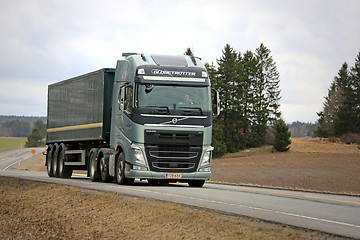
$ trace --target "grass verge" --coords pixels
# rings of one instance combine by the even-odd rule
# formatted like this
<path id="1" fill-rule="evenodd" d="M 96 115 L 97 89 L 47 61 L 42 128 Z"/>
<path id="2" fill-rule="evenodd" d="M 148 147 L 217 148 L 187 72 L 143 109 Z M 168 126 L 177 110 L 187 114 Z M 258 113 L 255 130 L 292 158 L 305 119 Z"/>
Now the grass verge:
<path id="1" fill-rule="evenodd" d="M 1 227 L 0 234 L 0 239 L 347 239 L 319 232 L 295 228 L 284 224 L 277 224 L 266 222 L 253 218 L 237 217 L 199 210 L 176 204 L 162 202 L 145 199 L 139 199 L 115 193 L 107 193 L 60 185 L 35 182 L 12 178 L 0 177 L 0 223 Z"/>

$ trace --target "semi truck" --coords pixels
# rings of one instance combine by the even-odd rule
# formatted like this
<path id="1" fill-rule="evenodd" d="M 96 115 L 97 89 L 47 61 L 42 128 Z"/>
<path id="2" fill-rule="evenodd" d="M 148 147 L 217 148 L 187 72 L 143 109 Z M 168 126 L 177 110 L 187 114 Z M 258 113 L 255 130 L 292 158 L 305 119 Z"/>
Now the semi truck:
<path id="1" fill-rule="evenodd" d="M 186 182 L 192 187 L 202 187 L 205 181 L 211 178 L 212 145 L 212 121 L 220 112 L 219 93 L 211 87 L 208 73 L 200 58 L 185 55 L 177 56 L 123 53 L 124 60 L 118 60 L 115 68 L 106 68 L 48 85 L 47 124 L 46 142 L 47 146 L 45 163 L 49 177 L 71 178 L 73 170 L 86 170 L 91 181 L 116 182 L 120 184 L 133 184 L 135 179 L 146 180 L 151 184 L 175 182 Z"/>

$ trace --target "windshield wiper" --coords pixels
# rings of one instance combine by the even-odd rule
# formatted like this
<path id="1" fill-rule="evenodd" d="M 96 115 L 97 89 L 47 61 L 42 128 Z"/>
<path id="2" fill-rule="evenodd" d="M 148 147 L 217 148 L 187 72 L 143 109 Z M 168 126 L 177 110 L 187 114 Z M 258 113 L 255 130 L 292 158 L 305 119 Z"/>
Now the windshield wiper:
<path id="1" fill-rule="evenodd" d="M 157 106 L 153 105 L 155 106 L 151 105 L 147 105 L 149 106 L 143 106 L 146 108 L 155 108 L 166 109 L 167 114 L 170 114 L 169 108 L 166 106 Z"/>
<path id="2" fill-rule="evenodd" d="M 199 110 L 202 116 L 203 115 L 204 115 L 201 108 L 199 107 L 177 107 L 179 108 L 186 109 L 190 109 Z"/>

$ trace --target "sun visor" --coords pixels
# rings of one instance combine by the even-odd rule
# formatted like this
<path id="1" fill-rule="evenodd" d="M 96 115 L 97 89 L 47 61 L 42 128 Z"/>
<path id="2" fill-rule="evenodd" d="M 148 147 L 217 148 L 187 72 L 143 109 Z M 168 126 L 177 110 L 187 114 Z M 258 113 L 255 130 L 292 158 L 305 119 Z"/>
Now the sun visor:
<path id="1" fill-rule="evenodd" d="M 155 63 L 160 66 L 172 66 L 187 67 L 188 65 L 186 60 L 184 56 L 176 56 L 158 55 L 153 55 L 151 56 Z"/>

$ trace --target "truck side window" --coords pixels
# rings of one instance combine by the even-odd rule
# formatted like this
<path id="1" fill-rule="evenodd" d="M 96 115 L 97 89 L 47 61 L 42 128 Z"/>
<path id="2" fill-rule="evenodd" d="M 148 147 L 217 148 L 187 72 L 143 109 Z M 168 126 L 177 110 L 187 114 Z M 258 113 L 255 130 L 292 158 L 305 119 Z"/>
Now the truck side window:
<path id="1" fill-rule="evenodd" d="M 125 104 L 124 108 L 126 112 L 131 114 L 132 112 L 132 105 L 133 97 L 132 90 L 132 86 L 127 86 L 125 89 Z"/>
<path id="2" fill-rule="evenodd" d="M 121 98 L 121 91 L 122 93 L 121 89 L 122 91 L 121 87 L 119 92 L 118 99 L 118 103 L 121 103 L 122 99 Z"/>
<path id="3" fill-rule="evenodd" d="M 125 88 L 121 87 L 119 92 L 118 99 L 119 106 L 119 110 L 124 111 L 124 89 Z"/>

